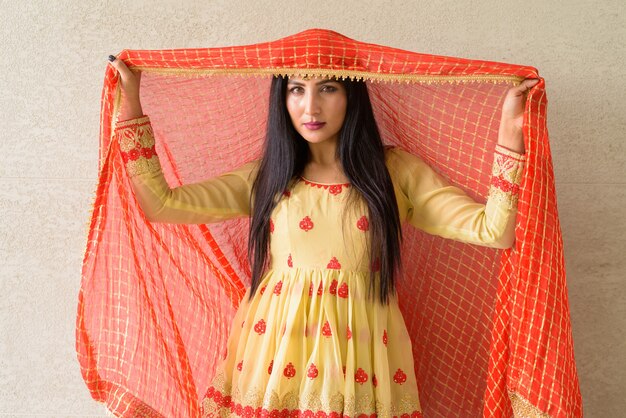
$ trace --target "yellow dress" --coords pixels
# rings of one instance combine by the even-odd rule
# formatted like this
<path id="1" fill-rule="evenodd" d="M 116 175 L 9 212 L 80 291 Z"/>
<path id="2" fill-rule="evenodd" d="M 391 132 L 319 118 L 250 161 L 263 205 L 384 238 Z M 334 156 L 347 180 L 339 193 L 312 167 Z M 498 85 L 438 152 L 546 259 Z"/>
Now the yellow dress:
<path id="1" fill-rule="evenodd" d="M 270 264 L 253 299 L 248 303 L 248 290 L 234 317 L 227 345 L 227 355 L 222 360 L 202 403 L 204 416 L 312 416 L 340 417 L 345 416 L 416 417 L 421 415 L 411 342 L 395 294 L 387 306 L 366 298 L 370 268 L 378 268 L 370 260 L 366 249 L 369 225 L 366 207 L 361 201 L 353 210 L 346 210 L 346 199 L 350 190 L 350 184 L 323 184 L 300 178 L 282 197 L 270 218 Z M 477 203 L 457 187 L 449 184 L 418 157 L 396 148 L 386 150 L 386 162 L 393 182 L 401 220 L 432 234 L 480 245 L 507 248 L 513 244 L 516 207 L 515 187 L 520 180 L 524 156 L 496 145 L 493 169 L 494 178 L 508 181 L 510 188 L 492 181 L 487 204 Z M 202 182 L 171 189 L 164 180 L 154 148 L 154 139 L 148 116 L 117 124 L 120 148 L 138 200 L 147 217 L 152 221 L 182 223 L 208 223 L 251 214 L 248 201 L 257 163 L 253 161 L 233 171 Z"/>

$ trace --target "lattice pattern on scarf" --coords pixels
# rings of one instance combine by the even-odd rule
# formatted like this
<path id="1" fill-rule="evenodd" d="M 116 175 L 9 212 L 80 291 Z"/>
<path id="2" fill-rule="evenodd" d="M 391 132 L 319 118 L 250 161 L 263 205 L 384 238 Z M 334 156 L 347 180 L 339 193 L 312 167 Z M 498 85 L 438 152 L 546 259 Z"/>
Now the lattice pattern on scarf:
<path id="1" fill-rule="evenodd" d="M 329 31 L 312 30 L 274 42 L 242 47 L 161 51 L 125 51 L 120 56 L 142 71 L 142 105 L 152 122 L 164 173 L 172 186 L 194 182 L 231 170 L 261 154 L 271 74 L 300 73 L 346 75 L 366 78 L 383 140 L 420 156 L 437 171 L 481 202 L 487 195 L 499 119 L 499 109 L 506 90 L 522 77 L 538 77 L 532 67 L 425 55 L 353 41 Z M 548 416 L 580 416 L 582 410 L 573 355 L 560 230 L 556 209 L 553 173 L 545 121 L 546 101 L 543 82 L 536 86 L 528 99 L 525 130 L 527 161 L 520 192 L 516 248 L 504 251 L 443 240 L 405 226 L 404 271 L 399 290 L 402 311 L 411 334 L 424 416 L 512 416 L 509 391 Z M 148 223 L 137 206 L 112 133 L 119 105 L 114 74 L 108 70 L 104 88 L 101 139 L 101 170 L 83 269 L 77 324 L 77 350 L 85 380 L 94 398 L 105 403 L 118 416 L 198 416 L 200 400 L 224 350 L 231 319 L 250 279 L 246 256 L 248 221 L 240 219 L 209 225 L 173 225 Z"/>

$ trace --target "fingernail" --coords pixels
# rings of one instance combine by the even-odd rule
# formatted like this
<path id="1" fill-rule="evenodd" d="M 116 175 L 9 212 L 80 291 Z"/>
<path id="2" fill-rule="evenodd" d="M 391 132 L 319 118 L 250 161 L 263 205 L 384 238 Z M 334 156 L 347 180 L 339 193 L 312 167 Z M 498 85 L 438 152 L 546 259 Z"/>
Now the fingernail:
<path id="1" fill-rule="evenodd" d="M 109 55 L 108 59 L 109 61 L 113 61 L 117 58 L 113 55 Z"/>

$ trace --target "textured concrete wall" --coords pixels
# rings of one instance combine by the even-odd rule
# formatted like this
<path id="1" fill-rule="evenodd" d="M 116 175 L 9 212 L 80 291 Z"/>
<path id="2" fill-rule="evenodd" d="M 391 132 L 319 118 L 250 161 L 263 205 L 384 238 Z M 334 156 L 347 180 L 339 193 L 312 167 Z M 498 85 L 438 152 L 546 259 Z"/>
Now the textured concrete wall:
<path id="1" fill-rule="evenodd" d="M 626 411 L 626 189 L 625 99 L 626 83 L 626 4 L 623 0 L 597 1 L 458 2 L 449 0 L 437 2 L 336 1 L 227 1 L 169 2 L 135 1 L 133 5 L 112 1 L 0 1 L 1 70 L 0 215 L 0 416 L 106 416 L 103 407 L 92 400 L 82 382 L 74 350 L 74 327 L 77 295 L 90 206 L 96 179 L 100 96 L 107 55 L 125 49 L 150 49 L 223 46 L 271 40 L 317 26 L 332 29 L 356 39 L 422 52 L 534 65 L 547 80 L 550 131 L 565 248 L 576 353 L 587 417 L 619 417 Z"/>

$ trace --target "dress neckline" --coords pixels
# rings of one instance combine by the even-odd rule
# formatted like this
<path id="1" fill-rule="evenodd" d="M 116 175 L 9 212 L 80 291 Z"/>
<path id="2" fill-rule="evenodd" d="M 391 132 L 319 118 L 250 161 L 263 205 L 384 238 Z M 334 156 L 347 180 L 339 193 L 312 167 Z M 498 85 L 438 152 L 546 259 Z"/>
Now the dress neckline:
<path id="1" fill-rule="evenodd" d="M 299 176 L 306 184 L 325 186 L 338 186 L 349 187 L 351 183 L 328 183 L 313 181 L 308 179 L 301 175 Z"/>

